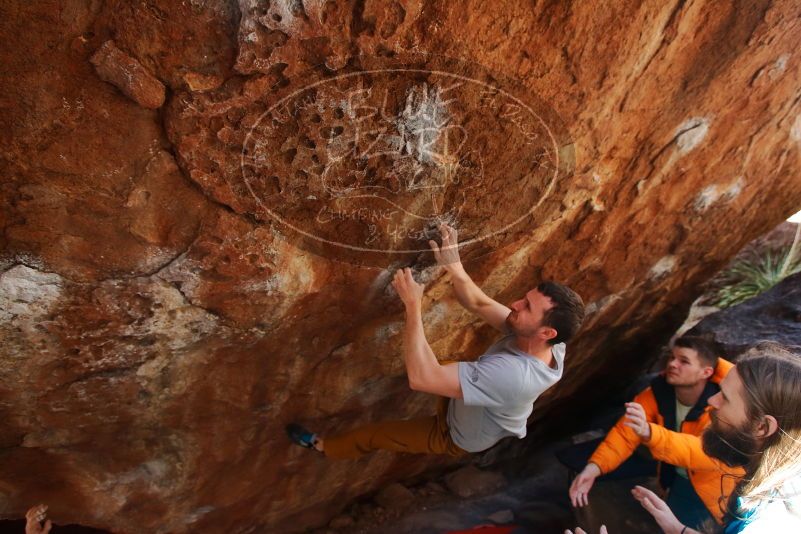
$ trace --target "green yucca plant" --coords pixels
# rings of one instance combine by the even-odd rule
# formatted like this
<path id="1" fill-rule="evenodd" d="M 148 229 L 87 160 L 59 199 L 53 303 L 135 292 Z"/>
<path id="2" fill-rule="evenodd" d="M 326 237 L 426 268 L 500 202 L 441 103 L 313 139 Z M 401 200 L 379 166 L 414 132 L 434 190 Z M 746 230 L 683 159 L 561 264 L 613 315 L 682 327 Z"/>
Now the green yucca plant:
<path id="1" fill-rule="evenodd" d="M 801 231 L 801 224 L 799 224 L 792 244 L 789 248 L 776 252 L 767 252 L 762 256 L 752 260 L 743 260 L 735 263 L 722 274 L 721 279 L 722 286 L 717 292 L 712 304 L 721 308 L 725 308 L 735 305 L 760 294 L 776 285 L 785 278 L 801 271 L 801 259 L 797 254 L 799 246 Z"/>

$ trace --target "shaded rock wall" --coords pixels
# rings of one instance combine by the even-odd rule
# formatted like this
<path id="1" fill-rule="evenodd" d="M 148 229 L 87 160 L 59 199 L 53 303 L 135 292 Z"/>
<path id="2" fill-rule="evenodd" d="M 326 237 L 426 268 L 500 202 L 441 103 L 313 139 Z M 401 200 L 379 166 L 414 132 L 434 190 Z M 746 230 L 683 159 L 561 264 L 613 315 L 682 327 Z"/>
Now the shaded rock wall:
<path id="1" fill-rule="evenodd" d="M 775 341 L 795 351 L 801 350 L 801 273 L 786 278 L 771 289 L 742 303 L 709 315 L 691 329 L 690 333 L 709 336 L 722 345 L 729 356 L 736 360 L 744 352 L 761 341 Z"/>
<path id="2" fill-rule="evenodd" d="M 434 350 L 443 360 L 475 357 L 493 334 L 459 309 L 444 274 L 423 253 L 431 219 L 452 220 L 470 242 L 463 252 L 470 273 L 490 295 L 508 302 L 542 277 L 573 285 L 590 305 L 585 330 L 571 346 L 565 379 L 538 403 L 532 433 L 571 406 L 586 405 L 635 374 L 649 356 L 638 348 L 670 335 L 700 284 L 749 240 L 771 228 L 801 205 L 801 17 L 801 8 L 792 0 L 712 2 L 575 2 L 273 1 L 77 1 L 5 2 L 2 8 L 2 120 L 0 380 L 0 503 L 4 516 L 20 516 L 31 502 L 46 501 L 55 520 L 129 532 L 287 532 L 323 523 L 355 496 L 448 461 L 378 454 L 357 462 L 329 463 L 287 446 L 281 427 L 298 418 L 326 432 L 374 419 L 415 416 L 433 410 L 432 399 L 407 391 L 400 354 L 401 307 L 387 285 L 392 268 L 411 264 L 427 284 L 425 324 Z M 370 190 L 366 220 L 350 193 Z M 302 106 L 275 108 L 295 95 L 310 96 Z M 346 213 L 332 225 L 321 224 L 319 214 Z M 336 92 L 363 99 L 336 104 Z M 465 78 L 461 84 L 444 85 L 455 74 Z"/>

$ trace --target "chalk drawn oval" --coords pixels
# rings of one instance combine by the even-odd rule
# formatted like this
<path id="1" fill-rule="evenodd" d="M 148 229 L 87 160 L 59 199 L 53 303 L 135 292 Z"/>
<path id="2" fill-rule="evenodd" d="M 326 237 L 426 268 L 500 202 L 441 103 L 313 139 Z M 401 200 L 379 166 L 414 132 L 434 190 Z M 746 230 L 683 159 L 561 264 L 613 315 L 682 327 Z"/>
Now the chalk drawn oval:
<path id="1" fill-rule="evenodd" d="M 422 65 L 396 60 L 333 75 L 312 74 L 312 79 L 292 82 L 250 128 L 243 144 L 240 164 L 245 186 L 260 208 L 304 248 L 349 263 L 385 266 L 389 261 L 414 259 L 429 251 L 428 240 L 436 237 L 440 221 L 458 227 L 463 258 L 477 257 L 528 234 L 537 223 L 537 211 L 553 191 L 558 180 L 572 172 L 574 163 L 573 145 L 557 115 L 536 96 L 474 64 L 427 58 Z"/>

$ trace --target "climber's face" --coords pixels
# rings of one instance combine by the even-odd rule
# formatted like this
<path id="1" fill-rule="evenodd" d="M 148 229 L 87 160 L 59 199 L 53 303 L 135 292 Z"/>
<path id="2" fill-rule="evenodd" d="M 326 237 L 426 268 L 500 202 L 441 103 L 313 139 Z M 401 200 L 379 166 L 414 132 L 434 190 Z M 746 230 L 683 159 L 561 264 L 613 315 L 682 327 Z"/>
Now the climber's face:
<path id="1" fill-rule="evenodd" d="M 512 332 L 519 336 L 526 337 L 540 337 L 545 341 L 556 336 L 556 330 L 544 324 L 544 320 L 547 313 L 554 305 L 550 297 L 544 295 L 535 288 L 526 293 L 524 297 L 510 304 L 511 312 L 507 317 L 506 323 Z"/>

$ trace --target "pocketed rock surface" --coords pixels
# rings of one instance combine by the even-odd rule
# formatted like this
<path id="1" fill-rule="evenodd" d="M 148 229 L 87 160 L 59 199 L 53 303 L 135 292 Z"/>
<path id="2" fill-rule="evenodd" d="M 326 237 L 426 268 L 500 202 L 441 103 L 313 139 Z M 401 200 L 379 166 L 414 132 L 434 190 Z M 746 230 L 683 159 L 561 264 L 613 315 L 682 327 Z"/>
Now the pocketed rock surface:
<path id="1" fill-rule="evenodd" d="M 458 226 L 466 268 L 487 294 L 507 304 L 543 278 L 574 286 L 589 305 L 582 334 L 569 347 L 565 378 L 538 401 L 529 437 L 543 438 L 553 420 L 570 427 L 572 415 L 626 383 L 650 362 L 650 348 L 669 338 L 703 283 L 748 241 L 773 227 L 801 206 L 800 6 L 794 1 L 600 2 L 242 1 L 6 1 L 1 12 L 0 273 L 0 501 L 3 517 L 21 517 L 32 503 L 47 502 L 54 520 L 123 532 L 290 532 L 325 525 L 357 497 L 450 463 L 449 459 L 382 454 L 335 464 L 286 443 L 283 425 L 297 420 L 323 434 L 379 419 L 433 414 L 434 400 L 408 391 L 401 354 L 403 310 L 389 284 L 394 269 L 410 265 L 426 284 L 424 322 L 433 350 L 443 360 L 475 358 L 495 335 L 456 303 L 447 276 L 424 250 L 438 220 Z M 165 104 L 154 110 L 121 84 L 101 80 L 90 59 L 110 40 L 138 73 L 165 86 Z"/>

